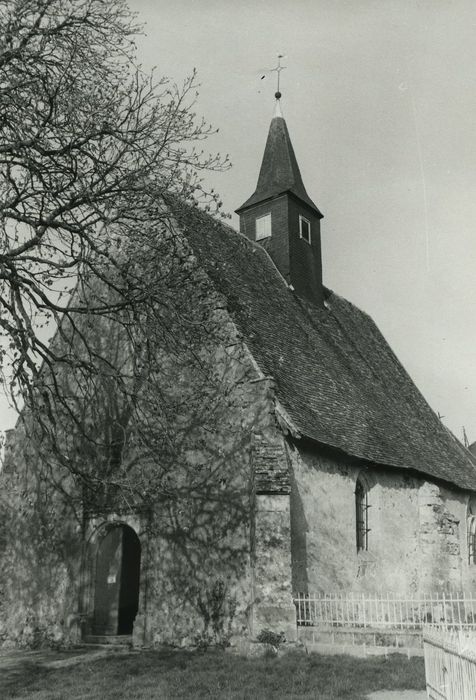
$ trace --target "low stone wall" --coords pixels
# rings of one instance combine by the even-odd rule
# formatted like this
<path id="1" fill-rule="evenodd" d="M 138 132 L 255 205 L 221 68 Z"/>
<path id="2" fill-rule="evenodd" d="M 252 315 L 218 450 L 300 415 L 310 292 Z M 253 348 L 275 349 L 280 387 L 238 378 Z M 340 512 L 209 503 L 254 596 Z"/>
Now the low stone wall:
<path id="1" fill-rule="evenodd" d="M 303 643 L 307 650 L 330 654 L 348 654 L 358 656 L 386 655 L 394 653 L 401 653 L 409 656 L 423 656 L 423 634 L 421 630 L 409 630 L 366 628 L 342 628 L 321 626 L 319 627 L 298 627 L 297 634 L 299 642 Z"/>

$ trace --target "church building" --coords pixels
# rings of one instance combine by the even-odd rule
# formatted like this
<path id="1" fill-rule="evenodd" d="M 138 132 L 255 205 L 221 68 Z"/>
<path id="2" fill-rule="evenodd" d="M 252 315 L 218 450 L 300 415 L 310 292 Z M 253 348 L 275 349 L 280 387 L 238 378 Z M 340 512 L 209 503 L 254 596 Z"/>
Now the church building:
<path id="1" fill-rule="evenodd" d="M 271 329 L 262 349 L 253 341 L 252 354 L 264 367 L 270 360 L 263 350 L 275 346 L 276 354 L 270 372 L 277 384 L 277 395 L 293 427 L 287 440 L 291 463 L 291 520 L 293 591 L 345 589 L 429 591 L 444 587 L 462 589 L 474 583 L 473 559 L 467 549 L 467 516 L 472 514 L 472 492 L 476 490 L 474 459 L 432 411 L 369 316 L 322 285 L 320 221 L 324 217 L 306 192 L 285 121 L 281 114 L 277 92 L 276 111 L 270 127 L 255 193 L 238 209 L 241 233 L 266 249 L 293 301 L 268 314 L 279 318 L 279 341 L 273 344 Z M 256 310 L 256 317 L 264 332 L 264 310 Z M 273 294 L 268 289 L 265 303 L 271 306 Z"/>
<path id="2" fill-rule="evenodd" d="M 321 253 L 321 212 L 304 185 L 277 94 L 275 114 L 271 122 L 255 192 L 239 207 L 240 233 L 193 207 L 175 211 L 176 230 L 189 247 L 194 268 L 221 332 L 201 350 L 211 386 L 220 387 L 213 431 L 200 428 L 185 363 L 178 357 L 173 368 L 173 391 L 189 392 L 180 417 L 188 439 L 176 454 L 177 465 L 188 465 L 181 485 L 199 473 L 208 475 L 207 492 L 195 486 L 181 507 L 178 497 L 167 501 L 163 490 L 157 504 L 144 509 L 137 505 L 83 510 L 80 525 L 56 522 L 57 550 L 39 547 L 34 495 L 27 513 L 23 506 L 25 494 L 37 493 L 34 470 L 26 469 L 20 427 L 12 439 L 8 460 L 0 481 L 3 504 L 0 517 L 8 518 L 9 537 L 0 542 L 0 643 L 29 643 L 39 629 L 44 638 L 65 642 L 118 636 L 132 640 L 138 647 L 165 643 L 192 644 L 201 631 L 219 636 L 256 638 L 261 630 L 283 631 L 287 639 L 296 638 L 296 594 L 394 591 L 409 595 L 456 590 L 476 593 L 476 463 L 473 455 L 457 440 L 432 411 L 368 314 L 323 285 Z M 195 292 L 190 291 L 190 304 L 198 303 Z"/>

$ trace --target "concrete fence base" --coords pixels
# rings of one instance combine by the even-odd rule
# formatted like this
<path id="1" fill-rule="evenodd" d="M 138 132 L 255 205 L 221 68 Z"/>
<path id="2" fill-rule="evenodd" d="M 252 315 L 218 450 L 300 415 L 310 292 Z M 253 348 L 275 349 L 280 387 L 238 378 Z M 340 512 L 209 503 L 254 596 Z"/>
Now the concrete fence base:
<path id="1" fill-rule="evenodd" d="M 423 635 L 421 630 L 399 630 L 370 628 L 360 629 L 317 626 L 315 627 L 298 627 L 298 640 L 303 643 L 307 650 L 330 654 L 348 654 L 356 656 L 364 656 L 387 655 L 394 653 L 400 653 L 409 656 L 423 656 Z"/>

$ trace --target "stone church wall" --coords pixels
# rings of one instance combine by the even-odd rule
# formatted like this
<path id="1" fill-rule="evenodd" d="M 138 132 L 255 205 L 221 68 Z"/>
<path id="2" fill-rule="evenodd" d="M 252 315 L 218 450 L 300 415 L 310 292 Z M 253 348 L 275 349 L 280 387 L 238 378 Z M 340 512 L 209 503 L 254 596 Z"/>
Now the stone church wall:
<path id="1" fill-rule="evenodd" d="M 293 588 L 295 592 L 329 592 L 338 590 L 367 592 L 392 591 L 411 594 L 447 590 L 475 590 L 473 568 L 468 566 L 466 522 L 467 494 L 398 469 L 367 466 L 330 449 L 290 446 L 290 453 L 293 466 L 292 505 Z M 355 487 L 359 474 L 363 474 L 368 487 L 368 550 L 357 552 L 356 537 Z"/>
<path id="2" fill-rule="evenodd" d="M 28 442 L 20 426 L 11 444 L 6 470 L 0 474 L 0 527 L 2 534 L 0 541 L 0 646 L 35 647 L 60 644 L 66 641 L 78 642 L 78 598 L 82 551 L 81 522 L 76 518 L 70 503 L 65 503 L 55 490 L 46 489 L 42 476 L 35 468 L 35 462 L 24 448 Z"/>
<path id="3" fill-rule="evenodd" d="M 295 631 L 290 580 L 289 498 L 287 487 L 287 458 L 283 438 L 274 415 L 274 385 L 255 366 L 227 313 L 220 307 L 214 314 L 220 329 L 216 342 L 201 353 L 202 366 L 208 368 L 210 383 L 197 412 L 185 398 L 194 396 L 192 367 L 187 372 L 180 357 L 174 359 L 163 376 L 172 380 L 163 393 L 174 396 L 180 394 L 180 405 L 190 405 L 190 416 L 181 411 L 182 426 L 174 428 L 179 446 L 176 465 L 165 482 L 158 486 L 156 504 L 145 512 L 141 506 L 92 512 L 66 475 L 35 460 L 35 451 L 19 427 L 14 435 L 6 468 L 0 475 L 0 530 L 9 534 L 1 541 L 0 600 L 0 645 L 33 646 L 74 643 L 93 631 L 95 559 L 99 540 L 108 526 L 132 526 L 141 543 L 141 577 L 138 613 L 134 627 L 134 642 L 138 645 L 191 644 L 199 637 L 224 638 L 254 634 L 257 630 L 277 624 L 282 630 L 280 607 L 286 608 L 287 638 Z M 137 479 L 144 479 L 148 469 L 153 475 L 154 463 L 137 465 Z M 62 488 L 52 487 L 57 476 L 66 487 L 67 499 L 62 498 Z M 256 450 L 260 483 L 255 483 L 253 454 Z M 267 561 L 275 566 L 277 575 L 268 579 Z"/>

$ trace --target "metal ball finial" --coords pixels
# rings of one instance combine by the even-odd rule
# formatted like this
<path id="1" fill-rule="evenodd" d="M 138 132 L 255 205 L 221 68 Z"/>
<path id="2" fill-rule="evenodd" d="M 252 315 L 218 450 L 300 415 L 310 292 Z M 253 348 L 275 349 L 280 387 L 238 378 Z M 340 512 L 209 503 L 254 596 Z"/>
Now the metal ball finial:
<path id="1" fill-rule="evenodd" d="M 282 95 L 280 91 L 278 91 L 275 93 L 275 97 L 278 101 L 280 99 Z"/>

